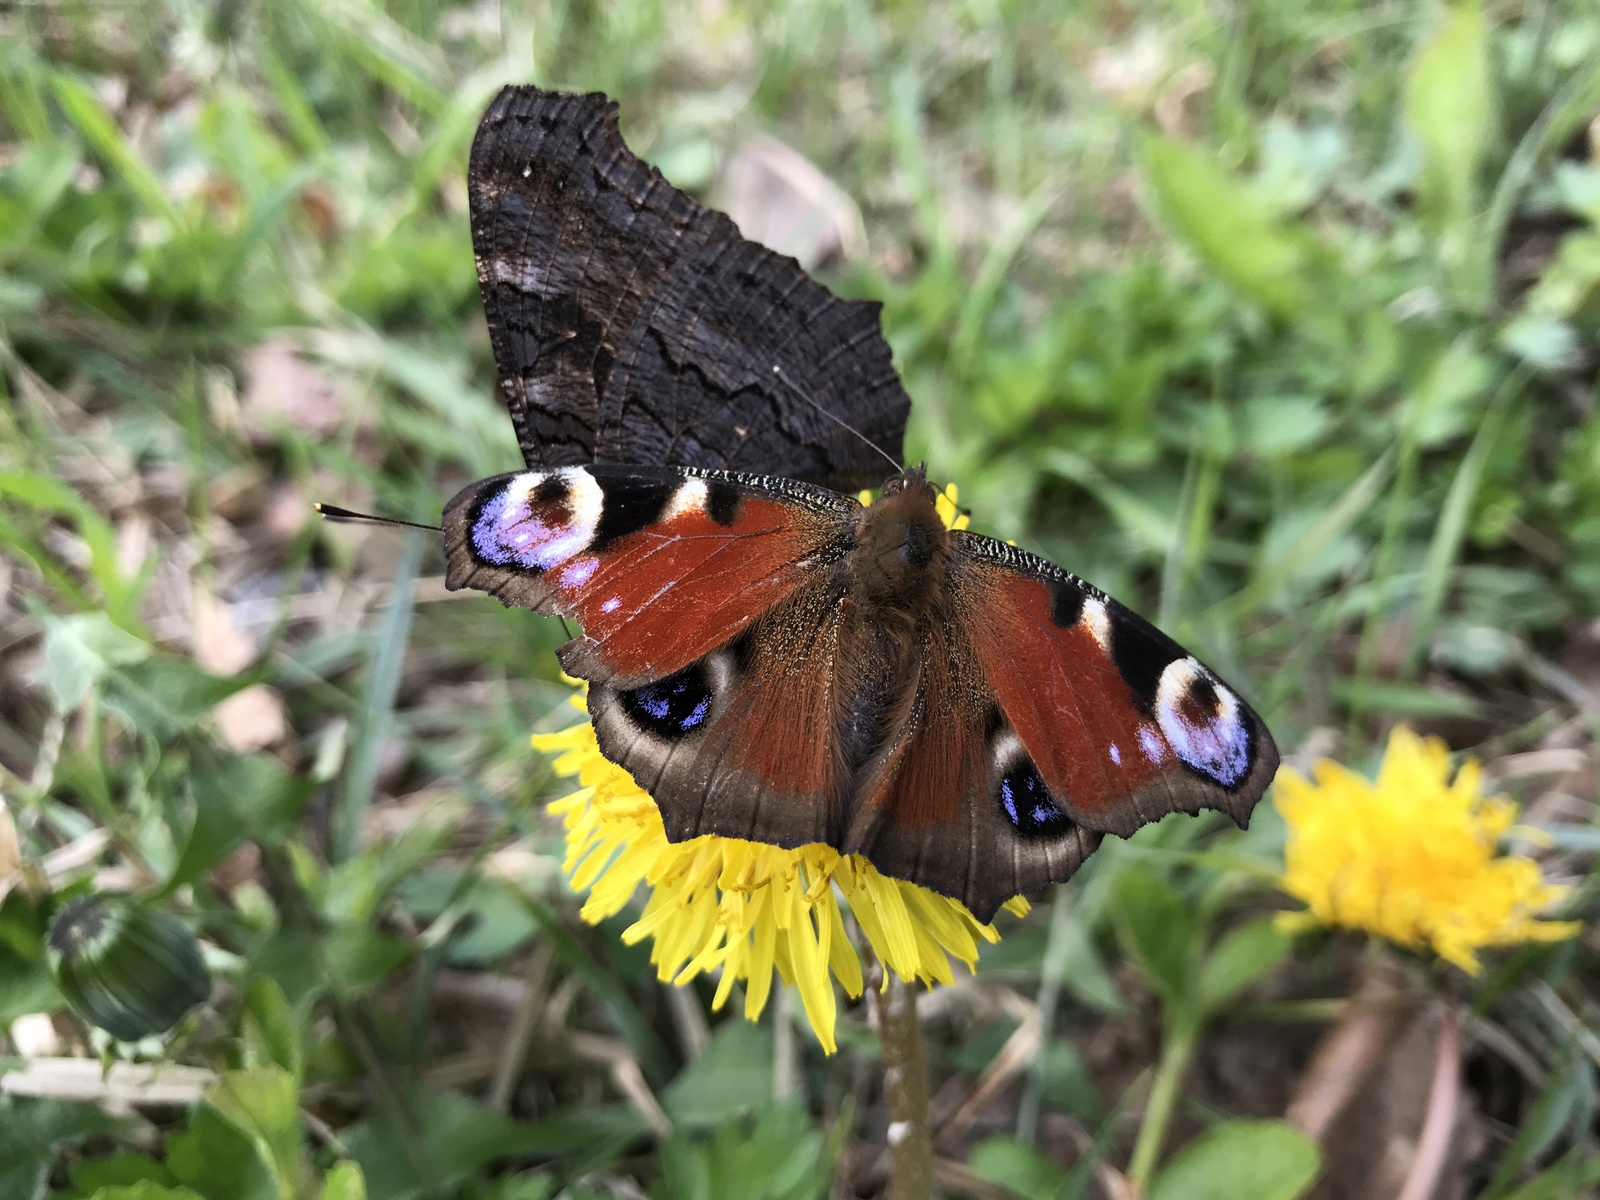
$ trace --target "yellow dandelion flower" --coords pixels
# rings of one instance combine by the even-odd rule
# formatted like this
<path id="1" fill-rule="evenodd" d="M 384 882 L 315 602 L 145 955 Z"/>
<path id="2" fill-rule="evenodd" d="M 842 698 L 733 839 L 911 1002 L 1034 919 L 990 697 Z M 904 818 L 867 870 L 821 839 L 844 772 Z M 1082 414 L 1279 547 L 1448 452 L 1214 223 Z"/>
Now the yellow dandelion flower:
<path id="1" fill-rule="evenodd" d="M 745 981 L 745 1017 L 755 1021 L 768 1003 L 774 975 L 795 988 L 820 1044 L 831 1054 L 836 1048 L 834 979 L 854 998 L 864 991 L 863 971 L 844 924 L 842 900 L 881 963 L 905 981 L 953 982 L 951 959 L 975 966 L 979 941 L 996 942 L 1000 935 L 956 901 L 909 882 L 884 876 L 862 856 L 841 854 L 825 844 L 788 849 L 713 834 L 678 843 L 669 842 L 656 804 L 625 770 L 601 756 L 591 724 L 584 721 L 561 732 L 533 737 L 534 747 L 555 755 L 554 770 L 579 781 L 580 789 L 548 807 L 565 825 L 565 870 L 574 889 L 588 895 L 579 915 L 594 924 L 623 910 L 641 885 L 650 890 L 642 915 L 621 936 L 630 944 L 653 938 L 652 961 L 661 980 L 682 986 L 702 973 L 721 969 L 713 1007 L 721 1009 L 737 981 Z M 953 527 L 964 528 L 953 485 L 937 499 L 942 518 Z M 1020 896 L 1005 906 L 1020 917 L 1029 907 Z M 584 712 L 584 697 L 575 696 L 573 705 Z"/>
<path id="2" fill-rule="evenodd" d="M 1446 745 L 1398 726 L 1392 734 L 1375 783 L 1324 759 L 1313 767 L 1314 782 L 1286 769 L 1277 776 L 1275 804 L 1289 826 L 1283 889 L 1308 904 L 1310 911 L 1285 917 L 1290 928 L 1318 923 L 1366 930 L 1408 948 L 1430 946 L 1437 955 L 1473 974 L 1480 970 L 1476 952 L 1485 947 L 1564 939 L 1579 931 L 1579 923 L 1539 920 L 1536 915 L 1563 897 L 1569 889 L 1545 884 L 1539 865 L 1526 857 L 1497 855 L 1497 845 L 1516 820 L 1517 806 L 1507 798 L 1481 796 L 1482 766 L 1469 758 L 1452 777 Z"/>

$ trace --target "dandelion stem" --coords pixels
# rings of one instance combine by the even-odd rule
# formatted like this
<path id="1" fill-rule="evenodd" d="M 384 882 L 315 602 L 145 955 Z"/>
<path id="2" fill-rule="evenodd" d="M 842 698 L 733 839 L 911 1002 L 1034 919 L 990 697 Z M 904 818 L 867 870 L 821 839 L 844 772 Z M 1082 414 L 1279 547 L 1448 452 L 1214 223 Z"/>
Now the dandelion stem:
<path id="1" fill-rule="evenodd" d="M 888 972 L 886 987 L 874 989 L 884 1069 L 884 1085 L 889 1113 L 890 1200 L 923 1200 L 933 1194 L 933 1157 L 929 1118 L 927 1063 L 915 1004 L 915 986 Z"/>
<path id="2" fill-rule="evenodd" d="M 1197 1031 L 1191 1021 L 1175 1021 L 1165 1038 L 1161 1058 L 1158 1064 L 1128 1171 L 1128 1177 L 1142 1196 L 1148 1187 L 1173 1114 L 1180 1086 L 1192 1059 Z"/>

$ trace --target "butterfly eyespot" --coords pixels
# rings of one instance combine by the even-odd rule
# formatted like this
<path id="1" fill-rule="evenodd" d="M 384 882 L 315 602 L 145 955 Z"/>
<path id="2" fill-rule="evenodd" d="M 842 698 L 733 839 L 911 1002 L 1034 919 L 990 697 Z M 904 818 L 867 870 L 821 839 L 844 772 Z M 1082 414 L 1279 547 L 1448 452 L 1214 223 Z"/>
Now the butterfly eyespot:
<path id="1" fill-rule="evenodd" d="M 664 679 L 635 689 L 618 692 L 618 698 L 626 715 L 637 727 L 659 738 L 673 740 L 686 736 L 705 723 L 714 699 L 711 683 L 704 669 L 698 663 Z"/>
<path id="2" fill-rule="evenodd" d="M 1031 759 L 1023 757 L 1013 762 L 1001 778 L 998 787 L 998 800 L 1005 815 L 1020 836 L 1027 837 L 1059 837 L 1072 827 L 1072 822 L 1056 803 Z"/>
<path id="3" fill-rule="evenodd" d="M 1238 698 L 1216 682 L 1194 658 L 1182 658 L 1169 663 L 1163 671 L 1157 688 L 1155 713 L 1163 735 L 1178 759 L 1191 769 L 1226 788 L 1234 787 L 1249 775 L 1252 752 L 1250 729 L 1241 716 Z"/>
<path id="4" fill-rule="evenodd" d="M 591 546 L 602 510 L 603 497 L 599 486 L 587 471 L 575 468 L 553 473 L 527 473 L 516 476 L 483 497 L 471 519 L 469 544 L 477 561 L 494 566 L 511 566 L 535 573 L 559 566 Z"/>

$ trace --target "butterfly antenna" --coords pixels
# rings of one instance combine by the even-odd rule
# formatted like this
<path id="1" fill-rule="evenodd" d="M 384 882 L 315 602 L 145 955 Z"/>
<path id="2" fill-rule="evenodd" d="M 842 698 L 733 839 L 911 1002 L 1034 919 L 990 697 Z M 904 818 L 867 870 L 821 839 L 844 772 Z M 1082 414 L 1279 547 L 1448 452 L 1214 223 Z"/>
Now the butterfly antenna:
<path id="1" fill-rule="evenodd" d="M 313 505 L 313 509 L 327 520 L 337 523 L 369 523 L 392 526 L 412 528 L 436 533 L 441 532 L 441 527 L 392 518 L 357 512 L 334 505 L 320 502 Z"/>
<path id="2" fill-rule="evenodd" d="M 874 441 L 840 417 L 825 408 L 783 374 L 781 365 L 774 363 L 772 370 L 775 377 L 797 397 L 861 440 L 865 444 L 883 457 L 890 465 L 896 473 L 903 476 L 905 472 L 905 467 Z"/>

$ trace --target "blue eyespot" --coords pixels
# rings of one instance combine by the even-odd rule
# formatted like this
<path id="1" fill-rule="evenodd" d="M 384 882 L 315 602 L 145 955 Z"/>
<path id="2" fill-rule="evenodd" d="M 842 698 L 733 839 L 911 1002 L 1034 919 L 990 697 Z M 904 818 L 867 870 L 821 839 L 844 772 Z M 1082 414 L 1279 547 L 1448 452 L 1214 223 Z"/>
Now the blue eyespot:
<path id="1" fill-rule="evenodd" d="M 1021 758 L 1008 769 L 999 784 L 998 797 L 1003 811 L 1020 836 L 1027 837 L 1060 837 L 1072 827 L 1073 823 L 1055 802 L 1031 759 Z"/>
<path id="2" fill-rule="evenodd" d="M 623 709 L 636 725 L 655 736 L 670 740 L 685 736 L 704 724 L 709 714 L 713 698 L 709 680 L 699 664 L 694 664 L 676 674 L 639 688 L 617 693 Z"/>

